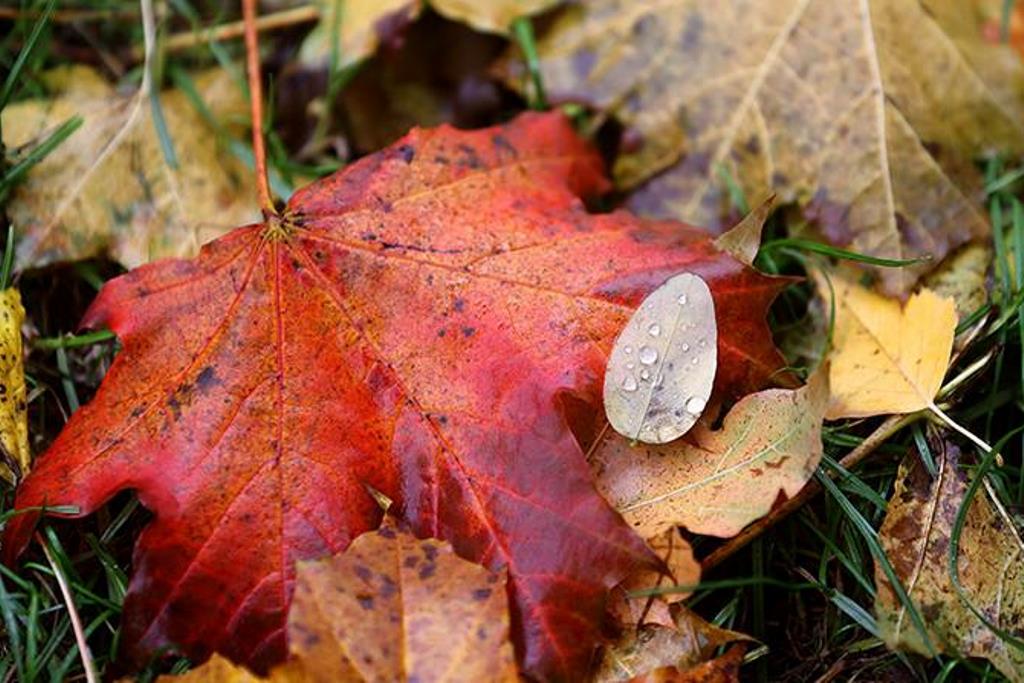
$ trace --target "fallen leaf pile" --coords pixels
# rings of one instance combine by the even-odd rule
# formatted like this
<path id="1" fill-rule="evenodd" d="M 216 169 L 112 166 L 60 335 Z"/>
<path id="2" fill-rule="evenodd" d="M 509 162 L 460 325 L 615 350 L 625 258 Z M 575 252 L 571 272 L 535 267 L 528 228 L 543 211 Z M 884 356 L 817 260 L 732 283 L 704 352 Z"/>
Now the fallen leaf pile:
<path id="1" fill-rule="evenodd" d="M 1016 197 L 994 236 L 982 204 L 994 181 L 1013 188 L 1012 158 L 1024 152 L 1024 62 L 993 28 L 995 0 L 722 0 L 499 0 L 318 0 L 299 7 L 307 25 L 286 44 L 282 80 L 341 83 L 336 101 L 278 93 L 267 109 L 301 112 L 297 135 L 270 137 L 272 167 L 284 176 L 347 164 L 259 214 L 237 135 L 251 119 L 244 88 L 225 70 L 203 72 L 155 94 L 116 88 L 87 66 L 63 66 L 38 77 L 50 96 L 19 100 L 3 109 L 3 170 L 75 115 L 84 123 L 25 175 L 3 206 L 17 237 L 16 277 L 44 278 L 53 264 L 107 257 L 131 270 L 104 283 L 80 326 L 113 331 L 120 344 L 100 386 L 33 464 L 25 404 L 46 389 L 48 368 L 21 348 L 66 350 L 84 340 L 37 339 L 16 287 L 0 292 L 0 476 L 17 486 L 14 514 L 3 508 L 2 559 L 15 568 L 43 514 L 82 518 L 129 490 L 152 515 L 137 536 L 116 637 L 121 668 L 138 672 L 170 653 L 191 660 L 184 681 L 739 681 L 742 665 L 776 646 L 731 630 L 742 592 L 710 623 L 693 610 L 711 591 L 701 574 L 821 489 L 838 501 L 832 531 L 858 520 L 842 499 L 866 456 L 908 424 L 927 418 L 933 460 L 920 434 L 900 467 L 885 515 L 855 525 L 876 560 L 875 586 L 858 580 L 878 619 L 858 612 L 855 625 L 892 649 L 986 659 L 1013 682 L 1024 681 L 1024 546 L 1018 522 L 991 485 L 981 487 L 969 441 L 1001 467 L 1003 459 L 953 418 L 997 351 L 975 354 L 975 334 L 1005 348 L 1020 293 L 1024 239 Z M 830 547 L 816 581 L 847 619 L 853 599 L 830 582 L 855 562 Z M 856 491 L 881 508 L 890 472 Z M 293 3 L 279 0 L 259 39 L 267 41 Z M 875 257 L 912 260 L 898 268 L 822 246 L 821 241 Z M 400 55 L 411 23 L 434 38 Z M 472 46 L 431 52 L 448 35 L 475 35 Z M 55 375 L 71 395 L 76 378 L 62 354 Z M 556 110 L 513 114 L 540 103 L 542 90 Z M 989 296 L 998 277 L 1018 286 Z M 1020 11 L 1006 29 L 1019 44 Z M 737 208 L 766 196 L 745 219 Z M 833 256 L 875 264 L 835 266 Z M 986 155 L 988 188 L 976 163 Z"/>
<path id="2" fill-rule="evenodd" d="M 762 387 L 782 365 L 764 319 L 766 307 L 786 280 L 771 280 L 717 249 L 704 233 L 675 222 L 642 220 L 625 213 L 588 215 L 578 197 L 606 189 L 599 160 L 559 114 L 522 116 L 507 126 L 470 132 L 423 130 L 293 195 L 282 217 L 239 229 L 207 245 L 197 259 L 154 262 L 108 283 L 86 316 L 86 327 L 110 326 L 124 345 L 93 401 L 77 412 L 18 492 L 18 507 L 62 503 L 90 513 L 121 489 L 132 488 L 156 517 L 139 538 L 124 617 L 123 640 L 135 662 L 171 642 L 196 659 L 217 650 L 262 672 L 283 658 L 294 561 L 336 553 L 382 519 L 371 489 L 394 500 L 394 510 L 416 533 L 448 540 L 463 557 L 508 570 L 514 635 L 525 671 L 544 678 L 573 678 L 586 669 L 599 638 L 607 590 L 654 557 L 594 490 L 585 458 L 564 417 L 566 399 L 597 406 L 607 353 L 616 334 L 643 297 L 671 274 L 688 269 L 708 282 L 718 313 L 718 392 L 729 397 Z M 3 546 L 8 561 L 25 546 L 35 520 L 24 514 L 9 523 Z"/>

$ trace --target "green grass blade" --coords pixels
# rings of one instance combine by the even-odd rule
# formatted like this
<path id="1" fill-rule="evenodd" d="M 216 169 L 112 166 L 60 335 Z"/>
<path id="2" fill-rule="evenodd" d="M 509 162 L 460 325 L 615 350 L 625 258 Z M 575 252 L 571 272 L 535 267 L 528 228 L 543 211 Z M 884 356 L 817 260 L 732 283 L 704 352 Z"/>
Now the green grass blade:
<path id="1" fill-rule="evenodd" d="M 863 263 L 876 266 L 887 267 L 903 267 L 919 263 L 932 261 L 930 257 L 922 257 L 911 259 L 890 259 L 875 257 L 835 247 L 815 241 L 798 238 L 779 238 L 765 243 L 760 250 L 792 249 L 820 254 L 839 259 Z"/>
<path id="2" fill-rule="evenodd" d="M 525 59 L 532 87 L 529 103 L 530 108 L 536 110 L 548 110 L 548 105 L 533 28 L 532 22 L 526 17 L 519 17 L 512 24 L 513 33 Z"/>
<path id="3" fill-rule="evenodd" d="M 41 14 L 37 20 L 9 72 L 0 91 L 0 112 L 4 109 L 9 102 L 20 79 L 22 71 L 28 58 L 34 50 L 56 4 L 56 0 L 48 0 Z"/>
<path id="4" fill-rule="evenodd" d="M 6 170 L 0 182 L 0 202 L 2 202 L 14 185 L 33 167 L 40 162 L 76 131 L 80 128 L 83 123 L 82 117 L 76 115 L 64 122 L 41 143 L 33 148 L 26 156 L 13 166 Z"/>

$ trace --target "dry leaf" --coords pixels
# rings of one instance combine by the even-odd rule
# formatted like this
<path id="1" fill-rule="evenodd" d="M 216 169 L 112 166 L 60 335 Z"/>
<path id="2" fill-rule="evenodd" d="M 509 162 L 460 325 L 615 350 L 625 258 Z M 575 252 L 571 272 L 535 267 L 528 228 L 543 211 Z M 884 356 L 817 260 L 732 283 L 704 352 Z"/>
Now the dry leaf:
<path id="1" fill-rule="evenodd" d="M 624 624 L 621 636 L 613 643 L 607 646 L 599 666 L 592 679 L 593 683 L 608 683 L 632 680 L 639 676 L 651 674 L 668 666 L 685 671 L 706 661 L 717 647 L 732 641 L 748 639 L 744 635 L 717 627 L 703 620 L 700 616 L 681 605 L 672 606 L 674 623 L 670 626 L 658 624 Z"/>
<path id="2" fill-rule="evenodd" d="M 989 285 L 989 270 L 993 260 L 993 248 L 988 242 L 974 242 L 961 248 L 922 280 L 922 285 L 942 297 L 953 299 L 959 320 L 963 320 L 983 306 L 988 301 Z"/>
<path id="3" fill-rule="evenodd" d="M 631 683 L 740 683 L 739 670 L 743 663 L 745 648 L 741 643 L 732 646 L 721 656 L 685 670 L 674 667 L 667 667 L 656 670 L 648 674 L 634 678 Z"/>
<path id="4" fill-rule="evenodd" d="M 711 394 L 717 366 L 717 329 L 714 304 L 708 284 L 696 274 L 684 273 L 671 277 L 646 297 L 617 337 L 608 360 L 603 389 L 604 406 L 610 425 L 619 433 L 630 439 L 653 444 L 663 444 L 675 440 L 691 429 L 705 409 Z"/>
<path id="5" fill-rule="evenodd" d="M 278 682 L 371 683 L 398 681 L 436 681 L 513 682 L 518 680 L 509 632 L 508 602 L 504 577 L 456 556 L 449 544 L 431 539 L 419 540 L 387 518 L 381 528 L 358 537 L 344 553 L 324 560 L 299 563 L 294 596 L 288 622 L 291 659 L 270 672 L 269 680 Z M 259 679 L 217 657 L 183 678 L 187 681 L 237 681 L 241 683 Z"/>
<path id="6" fill-rule="evenodd" d="M 179 676 L 167 675 L 159 676 L 158 683 L 254 683 L 267 680 L 250 672 L 245 668 L 234 664 L 226 658 L 218 654 L 214 654 L 206 663 Z M 279 672 L 275 672 L 276 678 L 280 683 L 299 683 L 303 681 L 300 674 L 293 677 L 283 675 Z"/>
<path id="7" fill-rule="evenodd" d="M 731 254 L 738 260 L 752 266 L 760 249 L 763 226 L 775 205 L 775 196 L 771 195 L 750 212 L 738 223 L 727 231 L 716 238 L 715 243 L 718 248 Z"/>
<path id="8" fill-rule="evenodd" d="M 988 230 L 976 198 L 981 183 L 970 163 L 975 156 L 993 148 L 1016 154 L 1024 148 L 1024 68 L 1007 47 L 988 44 L 980 38 L 980 17 L 963 0 L 797 0 L 701 2 L 697 0 L 589 0 L 563 13 L 539 42 L 544 82 L 553 99 L 582 100 L 614 114 L 628 127 L 614 176 L 627 189 L 649 180 L 631 199 L 633 207 L 651 215 L 677 218 L 703 225 L 719 224 L 731 204 L 724 176 L 731 175 L 749 197 L 773 188 L 784 201 L 796 200 L 832 243 L 879 257 L 906 258 L 931 254 L 935 265 L 956 247 Z M 930 265 L 923 263 L 907 268 L 880 271 L 888 292 L 905 293 Z"/>
<path id="9" fill-rule="evenodd" d="M 948 554 L 953 527 L 968 484 L 968 474 L 959 464 L 959 449 L 950 443 L 939 443 L 933 451 L 939 471 L 933 480 L 915 452 L 903 461 L 880 535 L 881 543 L 899 578 L 926 625 L 931 643 L 940 651 L 954 655 L 984 657 L 1012 681 L 1024 681 L 1024 652 L 1005 642 L 972 613 L 955 590 L 948 571 Z M 958 562 L 960 582 L 971 602 L 1000 628 L 1019 635 L 1024 632 L 1024 549 L 1019 530 L 995 512 L 982 489 L 973 499 L 960 540 Z M 888 645 L 928 655 L 930 651 L 881 570 L 876 566 L 878 624 Z"/>
<path id="10" fill-rule="evenodd" d="M 162 257 L 195 255 L 200 245 L 238 225 L 258 219 L 249 171 L 225 150 L 219 148 L 214 133 L 184 93 L 170 90 L 160 96 L 179 167 L 173 170 L 165 160 L 146 98 L 119 95 L 88 68 L 79 66 L 58 69 L 48 75 L 48 83 L 59 92 L 55 98 L 23 101 L 9 106 L 2 112 L 3 142 L 9 149 L 34 143 L 60 123 L 77 114 L 85 118 L 82 127 L 30 171 L 25 181 L 15 189 L 6 210 L 22 238 L 18 245 L 17 263 L 22 268 L 107 254 L 129 268 Z M 214 119 L 221 122 L 248 115 L 245 98 L 228 73 L 220 69 L 197 76 L 196 87 Z"/>
<path id="11" fill-rule="evenodd" d="M 923 288 L 903 305 L 897 300 L 884 297 L 855 282 L 853 271 L 843 271 L 831 275 L 832 290 L 835 298 L 835 316 L 830 378 L 831 396 L 826 419 L 915 412 L 932 406 L 949 363 L 957 320 L 954 302 Z M 827 302 L 831 293 L 821 273 L 816 275 L 819 290 Z"/>
<path id="12" fill-rule="evenodd" d="M 0 292 L 0 449 L 0 476 L 13 484 L 28 473 L 31 463 L 31 452 L 29 447 L 26 406 L 26 389 L 25 385 L 21 328 L 25 315 L 19 291 L 13 287 Z"/>
<path id="13" fill-rule="evenodd" d="M 305 66 L 323 68 L 330 65 L 333 36 L 337 36 L 337 45 L 333 46 L 337 51 L 338 69 L 350 66 L 374 53 L 379 45 L 416 18 L 422 9 L 421 0 L 316 0 L 316 4 L 320 9 L 320 21 L 304 41 L 298 58 Z"/>
<path id="14" fill-rule="evenodd" d="M 644 567 L 630 575 L 620 586 L 625 592 L 673 586 L 694 586 L 699 583 L 701 575 L 701 565 L 694 555 L 692 546 L 682 535 L 677 527 L 673 527 L 647 540 L 647 544 L 662 561 L 666 570 L 667 574 Z M 664 593 L 659 596 L 666 604 L 673 604 L 683 600 L 691 595 L 693 591 Z M 638 600 L 628 600 L 631 605 Z"/>
<path id="15" fill-rule="evenodd" d="M 465 23 L 477 30 L 492 33 L 507 34 L 514 19 L 540 13 L 561 3 L 561 0 L 431 0 L 431 6 L 439 13 L 451 19 Z"/>
<path id="16" fill-rule="evenodd" d="M 823 372 L 817 372 L 806 386 L 797 390 L 771 389 L 750 395 L 739 401 L 726 417 L 720 431 L 712 431 L 702 420 L 684 440 L 661 446 L 631 446 L 627 440 L 615 433 L 606 433 L 591 459 L 600 492 L 642 536 L 650 538 L 677 524 L 693 532 L 724 537 L 735 535 L 745 526 L 768 512 L 781 492 L 789 498 L 802 488 L 817 466 L 822 453 L 821 424 L 829 389 Z"/>

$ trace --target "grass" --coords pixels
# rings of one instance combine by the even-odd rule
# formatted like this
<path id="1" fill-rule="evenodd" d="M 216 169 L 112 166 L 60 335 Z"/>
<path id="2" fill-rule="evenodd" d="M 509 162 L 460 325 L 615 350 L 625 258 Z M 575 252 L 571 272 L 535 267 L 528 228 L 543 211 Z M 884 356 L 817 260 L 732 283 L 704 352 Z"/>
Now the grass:
<path id="1" fill-rule="evenodd" d="M 675 588 L 694 592 L 686 604 L 714 623 L 748 633 L 764 644 L 749 651 L 747 675 L 758 681 L 807 681 L 831 672 L 842 679 L 927 681 L 1004 680 L 987 664 L 941 656 L 930 661 L 886 650 L 873 614 L 876 562 L 892 581 L 893 572 L 880 550 L 878 535 L 901 456 L 914 449 L 933 473 L 936 466 L 926 437 L 935 427 L 923 418 L 898 431 L 867 460 L 848 471 L 838 465 L 843 455 L 859 445 L 880 420 L 852 421 L 827 426 L 825 436 L 826 456 L 816 476 L 825 492 L 709 574 L 699 585 Z M 41 525 L 39 537 L 16 568 L 0 567 L 0 613 L 4 635 L 0 645 L 0 681 L 83 680 L 84 669 L 56 572 L 65 578 L 98 671 L 110 675 L 116 658 L 120 619 L 130 575 L 132 545 L 150 517 L 132 494 L 122 494 L 91 516 L 79 521 L 48 520 Z M 1024 438 L 1000 426 L 1022 422 L 1024 377 L 1024 211 L 1019 201 L 1024 171 L 993 158 L 984 169 L 996 264 L 991 302 L 962 324 L 963 331 L 979 322 L 984 329 L 949 374 L 950 379 L 977 363 L 983 368 L 954 391 L 953 417 L 991 443 L 1002 441 L 1000 467 L 992 456 L 979 459 L 970 493 L 975 496 L 986 478 L 1010 511 L 1024 510 Z M 101 260 L 21 275 L 19 282 L 37 333 L 27 367 L 35 452 L 43 450 L 73 411 L 93 394 L 119 348 L 110 332 L 70 333 L 100 284 L 121 271 L 114 265 Z M 53 1 L 28 3 L 45 17 L 19 20 L 0 42 L 0 62 L 11 73 L 0 92 L 0 104 L 46 93 L 36 77 L 45 65 L 59 60 L 47 48 L 67 36 L 45 20 Z M 778 214 L 770 220 L 757 265 L 768 272 L 803 275 L 808 259 L 837 257 L 889 268 L 907 264 L 872 258 L 792 237 L 795 227 Z M 163 62 L 153 77 L 194 95 L 193 102 L 234 153 L 252 163 L 248 142 L 229 138 L 225 127 L 206 111 L 187 74 L 196 63 L 231 65 L 238 45 L 211 43 Z M 772 323 L 782 340 L 827 326 L 830 314 L 817 308 L 809 284 L 790 287 L 772 310 Z M 328 156 L 298 160 L 273 133 L 269 141 L 275 193 L 286 198 L 300 178 L 328 174 L 340 165 Z M 7 151 L 0 166 L 0 206 L 26 171 L 74 134 L 81 121 L 72 118 L 31 149 Z M 528 107 L 547 107 L 531 22 L 519 21 L 513 28 L 527 62 L 532 94 Z M 210 17 L 187 0 L 171 0 L 170 11 L 184 25 L 200 29 Z M 812 349 L 790 346 L 792 365 L 806 375 L 825 345 Z M 354 71 L 339 67 L 341 56 L 332 53 L 329 86 L 336 93 L 349 83 Z M 169 165 L 181 154 L 166 131 L 157 106 L 151 109 Z M 181 659 L 142 671 L 141 680 L 150 680 L 160 670 L 183 670 L 189 663 Z M 14 494 L 9 486 L 0 486 L 0 520 L 7 521 Z M 718 173 L 739 210 L 747 202 L 723 169 Z M 131 22 L 117 28 L 121 40 L 140 45 L 141 35 Z M 3 282 L 11 278 L 12 245 L 9 238 L 4 253 Z M 717 543 L 714 539 L 696 538 L 694 547 L 703 555 Z M 316 123 L 317 138 L 323 138 L 330 122 L 324 117 Z M 922 616 L 909 610 L 914 627 L 923 628 Z M 134 4 L 111 0 L 105 6 L 127 8 Z M 953 545 L 955 551 L 964 517 L 960 515 Z M 139 70 L 122 75 L 138 83 Z"/>

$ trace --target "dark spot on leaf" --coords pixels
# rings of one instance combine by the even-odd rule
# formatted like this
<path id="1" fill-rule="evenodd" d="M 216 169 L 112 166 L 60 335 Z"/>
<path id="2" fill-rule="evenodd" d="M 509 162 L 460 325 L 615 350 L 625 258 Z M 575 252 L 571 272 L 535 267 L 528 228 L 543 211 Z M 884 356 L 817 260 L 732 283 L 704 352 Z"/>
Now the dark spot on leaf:
<path id="1" fill-rule="evenodd" d="M 361 595 L 357 595 L 356 597 L 359 604 L 364 610 L 372 610 L 374 607 L 374 597 L 371 595 L 367 595 L 363 594 Z"/>
<path id="2" fill-rule="evenodd" d="M 474 335 L 476 331 L 475 327 L 467 326 L 462 326 L 461 330 L 463 334 L 467 338 Z"/>
<path id="3" fill-rule="evenodd" d="M 473 591 L 472 596 L 473 600 L 478 601 L 483 601 L 489 598 L 492 594 L 492 589 L 488 588 L 481 588 Z"/>
<path id="4" fill-rule="evenodd" d="M 403 144 L 397 148 L 396 152 L 407 164 L 412 162 L 415 156 L 415 149 L 411 145 Z"/>

